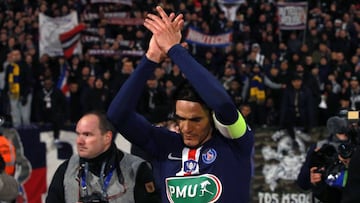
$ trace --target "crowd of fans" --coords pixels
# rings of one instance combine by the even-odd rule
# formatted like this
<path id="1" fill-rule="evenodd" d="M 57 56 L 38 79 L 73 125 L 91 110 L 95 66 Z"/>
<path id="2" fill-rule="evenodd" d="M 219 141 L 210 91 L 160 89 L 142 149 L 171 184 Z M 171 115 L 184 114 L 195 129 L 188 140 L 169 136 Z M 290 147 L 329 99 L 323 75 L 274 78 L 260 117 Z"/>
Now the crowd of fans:
<path id="1" fill-rule="evenodd" d="M 217 77 L 233 98 L 239 109 L 247 109 L 246 117 L 252 126 L 278 126 L 282 128 L 286 126 L 303 126 L 305 131 L 319 125 L 324 125 L 329 117 L 336 115 L 342 109 L 360 110 L 360 4 L 353 1 L 309 1 L 306 30 L 279 30 L 276 2 L 270 1 L 249 1 L 240 5 L 237 10 L 235 20 L 228 19 L 215 0 L 189 1 L 146 1 L 134 0 L 131 6 L 122 4 L 104 3 L 93 3 L 79 0 L 59 1 L 24 1 L 6 0 L 0 2 L 0 81 L 1 105 L 0 114 L 11 118 L 13 109 L 28 106 L 30 114 L 23 115 L 24 110 L 19 110 L 20 120 L 11 119 L 14 126 L 26 125 L 32 123 L 52 123 L 55 128 L 60 129 L 66 123 L 74 123 L 88 110 L 106 110 L 114 95 L 133 71 L 141 55 L 91 55 L 88 50 L 97 49 L 117 51 L 121 50 L 142 51 L 146 50 L 150 35 L 142 25 L 113 25 L 106 22 L 105 13 L 120 13 L 136 19 L 142 18 L 158 4 L 162 4 L 165 9 L 184 14 L 185 24 L 183 35 L 185 39 L 188 28 L 193 27 L 205 34 L 213 35 L 233 31 L 232 45 L 225 48 L 202 46 L 188 43 L 188 49 L 196 58 L 202 64 Z M 82 38 L 83 51 L 81 55 L 74 55 L 69 59 L 62 57 L 51 57 L 47 54 L 39 55 L 39 12 L 54 17 L 66 15 L 73 10 L 77 11 L 79 22 L 87 25 Z M 170 100 L 173 91 L 185 79 L 177 67 L 169 58 L 162 62 L 148 81 L 137 110 L 152 122 L 157 123 L 167 120 L 172 108 Z M 67 81 L 70 92 L 68 97 L 61 92 L 57 85 L 64 72 L 68 77 Z M 13 62 L 20 66 L 20 81 L 14 83 L 9 77 L 9 69 L 13 70 Z M 13 88 L 18 82 L 20 86 L 19 93 Z M 18 105 L 11 105 L 14 99 L 18 101 Z M 98 17 L 90 18 L 91 14 L 97 14 Z"/>

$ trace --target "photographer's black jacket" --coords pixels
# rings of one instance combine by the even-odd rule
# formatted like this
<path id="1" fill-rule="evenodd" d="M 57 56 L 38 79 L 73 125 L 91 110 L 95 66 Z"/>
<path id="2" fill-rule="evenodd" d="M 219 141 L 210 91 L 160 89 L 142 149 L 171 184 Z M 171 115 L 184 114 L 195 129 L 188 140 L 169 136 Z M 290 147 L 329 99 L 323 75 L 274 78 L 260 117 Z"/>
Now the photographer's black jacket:
<path id="1" fill-rule="evenodd" d="M 337 188 L 331 187 L 327 185 L 325 181 L 322 181 L 316 185 L 313 185 L 310 181 L 310 173 L 311 163 L 312 157 L 316 148 L 318 147 L 317 144 L 312 144 L 314 145 L 311 145 L 307 153 L 306 159 L 302 166 L 299 174 L 297 178 L 296 182 L 299 187 L 304 190 L 311 190 L 313 194 L 313 196 L 322 201 L 322 202 L 331 203 L 339 203 L 342 195 L 342 190 Z"/>

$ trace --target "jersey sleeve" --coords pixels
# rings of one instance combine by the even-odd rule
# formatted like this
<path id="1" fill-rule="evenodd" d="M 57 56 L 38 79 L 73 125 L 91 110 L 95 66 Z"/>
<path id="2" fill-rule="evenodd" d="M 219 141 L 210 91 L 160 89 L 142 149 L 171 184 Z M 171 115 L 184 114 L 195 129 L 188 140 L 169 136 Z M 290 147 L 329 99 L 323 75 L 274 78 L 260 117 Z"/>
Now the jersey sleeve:
<path id="1" fill-rule="evenodd" d="M 244 118 L 242 117 L 240 112 L 238 110 L 238 113 L 239 115 L 237 120 L 233 124 L 227 125 L 222 124 L 216 117 L 214 113 L 213 115 L 213 118 L 215 126 L 221 133 L 224 136 L 230 139 L 236 139 L 241 137 L 244 135 L 246 131 L 247 125 Z"/>
<path id="2" fill-rule="evenodd" d="M 136 135 L 145 135 L 144 130 L 149 130 L 151 127 L 151 123 L 147 122 L 142 116 L 136 113 L 136 108 L 138 101 L 140 98 L 148 77 L 152 74 L 157 64 L 149 60 L 144 56 L 138 65 L 135 70 L 126 81 L 123 85 L 120 90 L 112 101 L 108 109 L 107 114 L 108 118 L 119 132 L 131 142 L 135 141 L 137 143 L 134 139 L 135 139 Z M 144 136 L 142 139 L 146 139 Z"/>
<path id="3" fill-rule="evenodd" d="M 136 112 L 136 107 L 143 91 L 147 80 L 157 66 L 158 64 L 151 61 L 144 56 L 134 71 L 126 81 L 118 92 L 108 108 L 107 115 L 108 119 L 114 126 L 118 132 L 130 142 L 139 146 L 148 153 L 155 156 L 162 150 L 165 150 L 166 147 L 157 147 L 172 138 L 168 136 L 168 130 L 163 128 L 156 127 L 144 117 Z"/>

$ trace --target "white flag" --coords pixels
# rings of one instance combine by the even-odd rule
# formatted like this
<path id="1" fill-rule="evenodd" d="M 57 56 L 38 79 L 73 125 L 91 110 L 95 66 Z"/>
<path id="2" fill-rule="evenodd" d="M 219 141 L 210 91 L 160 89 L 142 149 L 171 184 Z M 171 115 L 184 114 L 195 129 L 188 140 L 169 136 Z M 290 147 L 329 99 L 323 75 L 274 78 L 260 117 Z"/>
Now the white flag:
<path id="1" fill-rule="evenodd" d="M 39 14 L 39 29 L 40 33 L 39 46 L 39 51 L 40 57 L 45 53 L 51 56 L 63 56 L 63 48 L 59 38 L 60 34 L 64 33 L 72 29 L 78 25 L 78 21 L 76 12 L 74 11 L 69 14 L 65 16 L 53 18 L 46 15 L 42 13 Z M 76 54 L 81 54 L 82 50 L 81 43 L 78 43 L 73 53 Z"/>

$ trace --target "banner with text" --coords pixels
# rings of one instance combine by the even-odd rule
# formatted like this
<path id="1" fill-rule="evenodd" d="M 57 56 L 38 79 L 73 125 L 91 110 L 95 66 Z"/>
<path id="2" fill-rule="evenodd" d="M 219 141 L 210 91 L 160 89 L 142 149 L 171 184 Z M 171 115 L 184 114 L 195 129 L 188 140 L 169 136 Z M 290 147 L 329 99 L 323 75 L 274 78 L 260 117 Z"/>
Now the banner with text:
<path id="1" fill-rule="evenodd" d="M 117 51 L 108 49 L 90 49 L 86 52 L 90 55 L 95 56 L 109 57 L 120 56 L 127 56 L 140 57 L 144 55 L 144 51 L 142 50 L 121 50 Z"/>
<path id="2" fill-rule="evenodd" d="M 90 1 L 92 4 L 103 3 L 109 3 L 122 4 L 132 6 L 133 2 L 132 4 L 132 0 L 92 0 Z"/>
<path id="3" fill-rule="evenodd" d="M 208 35 L 200 32 L 195 29 L 190 27 L 188 30 L 186 37 L 186 41 L 190 43 L 192 43 L 205 46 L 209 46 L 224 47 L 232 44 L 232 32 L 229 32 L 217 35 Z"/>
<path id="4" fill-rule="evenodd" d="M 108 18 L 107 21 L 108 24 L 119 25 L 129 25 L 131 26 L 142 25 L 144 21 L 144 19 L 140 18 L 117 18 L 113 17 L 115 18 Z"/>
<path id="5" fill-rule="evenodd" d="M 278 2 L 277 5 L 279 20 L 279 29 L 284 30 L 301 30 L 306 29 L 307 15 L 308 6 L 307 2 L 295 2 L 297 3 L 289 2 Z"/>

